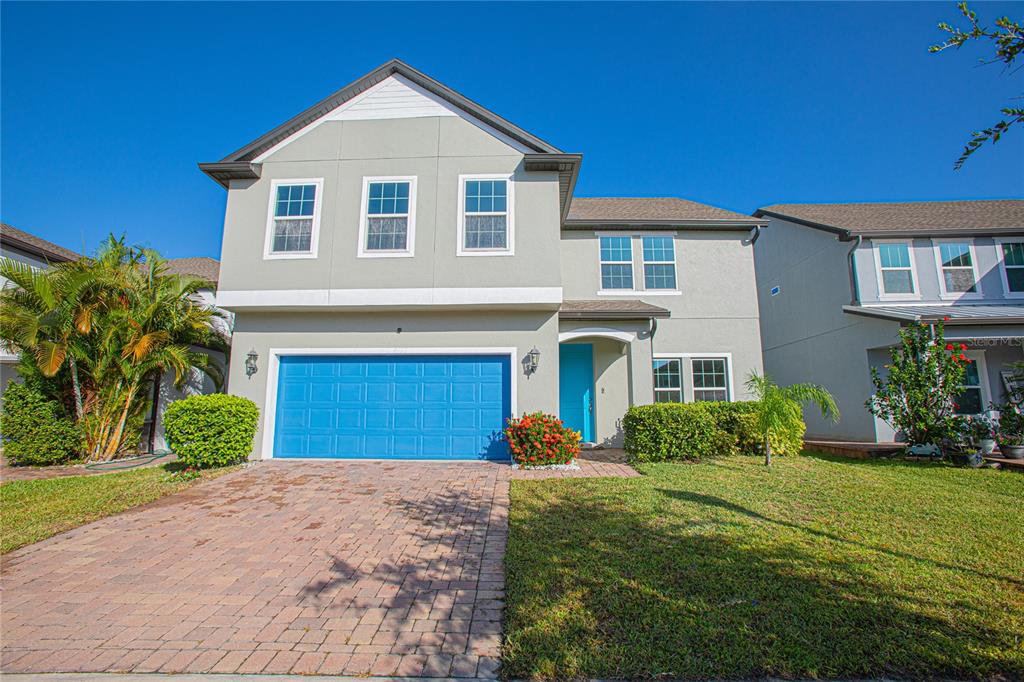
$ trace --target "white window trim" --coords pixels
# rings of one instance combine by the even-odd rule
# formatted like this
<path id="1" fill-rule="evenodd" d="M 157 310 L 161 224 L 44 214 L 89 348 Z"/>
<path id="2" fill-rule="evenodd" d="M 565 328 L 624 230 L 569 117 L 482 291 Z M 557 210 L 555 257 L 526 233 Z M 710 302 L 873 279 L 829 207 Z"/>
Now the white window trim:
<path id="1" fill-rule="evenodd" d="M 512 174 L 467 174 L 458 176 L 458 208 L 457 231 L 457 256 L 479 257 L 484 256 L 513 256 L 515 243 L 514 216 L 514 183 Z M 506 248 L 467 249 L 464 242 L 465 232 L 465 188 L 466 182 L 476 180 L 506 180 L 506 209 L 503 213 L 506 217 Z M 501 215 L 503 212 L 493 212 L 492 215 Z M 474 214 L 487 215 L 478 212 Z"/>
<path id="2" fill-rule="evenodd" d="M 415 228 L 417 176 L 364 176 L 363 181 L 360 206 L 359 239 L 357 250 L 357 258 L 380 258 L 413 257 L 415 245 Z M 407 248 L 403 250 L 370 250 L 366 248 L 366 243 L 368 227 L 368 189 L 370 184 L 377 182 L 409 182 L 409 202 L 407 218 Z M 398 217 L 399 214 L 374 215 L 374 217 Z"/>
<path id="3" fill-rule="evenodd" d="M 510 404 L 512 417 L 517 415 L 517 356 L 521 354 L 516 347 L 424 347 L 357 348 L 345 347 L 325 348 L 280 347 L 268 349 L 267 378 L 263 420 L 262 447 L 259 459 L 272 459 L 276 420 L 276 406 L 281 357 L 286 356 L 408 355 L 507 355 L 510 359 Z"/>
<path id="4" fill-rule="evenodd" d="M 978 263 L 973 239 L 932 239 L 935 262 L 937 270 L 940 298 L 946 300 L 973 300 L 982 298 L 981 283 L 978 274 Z M 940 248 L 940 244 L 968 244 L 971 260 L 971 267 L 976 289 L 975 293 L 963 292 L 947 292 L 946 289 Z"/>
<path id="5" fill-rule="evenodd" d="M 726 359 L 727 389 L 727 402 L 736 402 L 736 397 L 734 386 L 734 376 L 732 352 L 686 352 L 674 353 L 652 353 L 653 359 L 679 359 L 683 362 L 690 364 L 689 372 L 683 369 L 682 381 L 684 390 L 683 397 L 685 402 L 694 402 L 693 396 L 692 365 L 691 360 L 696 359 Z M 685 380 L 686 375 L 690 375 L 689 396 L 686 391 L 687 384 Z"/>
<path id="6" fill-rule="evenodd" d="M 997 257 L 1002 277 L 1003 293 L 1005 298 L 1024 298 L 1024 291 L 1016 292 L 1011 291 L 1008 280 L 1007 267 L 1005 263 L 1005 257 L 1002 246 L 1007 243 L 1017 243 L 1024 244 L 1024 236 L 1020 237 L 1010 237 L 996 238 L 995 243 L 997 253 Z M 1017 268 L 1024 270 L 1024 266 L 1013 266 Z"/>
<path id="7" fill-rule="evenodd" d="M 877 240 L 872 240 L 872 247 L 875 266 L 879 300 L 891 301 L 896 300 L 921 300 L 922 296 L 916 274 L 916 264 L 914 254 L 914 245 L 912 240 L 893 239 L 889 240 Z M 908 248 L 910 264 L 911 282 L 915 293 L 909 294 L 889 294 L 884 291 L 883 271 L 879 247 L 883 244 L 905 244 Z M 898 270 L 902 268 L 886 268 L 892 270 Z"/>
<path id="8" fill-rule="evenodd" d="M 648 234 L 639 235 L 638 241 L 640 247 L 641 278 L 643 287 L 643 291 L 652 293 L 663 292 L 671 294 L 679 291 L 678 286 L 679 283 L 678 274 L 676 252 L 676 245 L 675 232 L 670 235 Z M 656 237 L 654 236 L 668 237 L 672 245 L 672 261 L 646 261 L 643 245 L 643 239 L 646 237 Z M 675 287 L 671 288 L 662 288 L 648 289 L 646 283 L 646 264 L 655 265 L 660 265 L 671 264 L 673 268 L 673 279 L 675 282 Z"/>
<path id="9" fill-rule="evenodd" d="M 644 232 L 602 231 L 595 233 L 598 248 L 597 295 L 606 296 L 681 296 L 677 246 L 677 231 L 654 232 Z M 676 285 L 676 289 L 644 289 L 645 280 L 642 238 L 646 236 L 664 236 L 672 238 Z M 600 266 L 606 262 L 601 260 L 600 247 L 600 237 L 630 237 L 631 259 L 633 278 L 633 286 L 629 289 L 604 289 Z M 625 261 L 606 261 L 610 263 L 625 263 Z M 664 262 L 652 260 L 652 264 Z M 640 267 L 639 274 L 637 268 L 638 262 Z"/>
<path id="10" fill-rule="evenodd" d="M 271 180 L 265 240 L 264 260 L 305 259 L 317 259 L 324 180 L 324 178 L 280 178 Z M 273 244 L 275 217 L 275 209 L 277 198 L 277 190 L 279 186 L 290 186 L 293 185 L 316 185 L 316 195 L 314 199 L 314 209 L 312 221 L 310 248 L 309 252 L 276 252 L 272 250 Z"/>
<path id="11" fill-rule="evenodd" d="M 988 377 L 985 353 L 983 350 L 970 350 L 963 352 L 967 357 L 977 364 L 979 379 L 979 386 L 981 393 L 982 412 L 977 414 L 983 414 L 987 411 L 987 407 L 992 401 L 991 392 Z M 962 389 L 967 385 L 961 385 Z"/>
<path id="12" fill-rule="evenodd" d="M 657 398 L 659 393 L 678 392 L 679 396 L 679 402 L 686 402 L 686 385 L 684 379 L 685 374 L 684 369 L 684 362 L 683 358 L 678 356 L 662 357 L 654 355 L 652 359 L 652 364 L 651 368 L 652 374 L 652 387 L 654 398 L 654 402 L 657 403 Z M 674 360 L 679 363 L 679 377 L 680 385 L 677 389 L 671 388 L 659 389 L 654 384 L 654 372 L 653 363 L 659 360 L 671 361 Z"/>

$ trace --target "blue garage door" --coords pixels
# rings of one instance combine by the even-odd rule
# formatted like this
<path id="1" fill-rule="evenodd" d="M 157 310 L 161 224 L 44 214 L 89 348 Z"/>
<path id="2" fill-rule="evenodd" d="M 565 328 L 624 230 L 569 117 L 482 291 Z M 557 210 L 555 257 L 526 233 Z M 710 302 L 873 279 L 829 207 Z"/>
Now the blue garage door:
<path id="1" fill-rule="evenodd" d="M 509 356 L 462 355 L 458 356 L 285 356 L 280 361 L 274 444 L 274 457 L 438 459 L 506 459 L 509 453 L 501 432 L 511 411 Z"/>

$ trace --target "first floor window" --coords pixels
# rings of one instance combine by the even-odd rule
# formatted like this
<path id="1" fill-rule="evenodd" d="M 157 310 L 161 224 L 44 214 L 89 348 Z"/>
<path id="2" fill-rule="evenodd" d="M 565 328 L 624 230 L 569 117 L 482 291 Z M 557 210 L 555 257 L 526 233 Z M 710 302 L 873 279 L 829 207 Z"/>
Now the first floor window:
<path id="1" fill-rule="evenodd" d="M 890 295 L 915 294 L 915 290 L 909 243 L 883 243 L 878 245 L 879 264 L 881 275 L 882 293 Z"/>
<path id="2" fill-rule="evenodd" d="M 728 401 L 727 362 L 725 358 L 693 358 L 692 363 L 694 401 Z"/>
<path id="3" fill-rule="evenodd" d="M 368 197 L 366 223 L 366 239 L 365 250 L 370 251 L 407 251 L 410 205 L 410 182 L 406 181 L 370 182 L 368 186 Z"/>
<path id="4" fill-rule="evenodd" d="M 948 294 L 976 292 L 976 283 L 970 246 L 968 243 L 947 243 L 939 243 L 940 266 L 942 271 L 943 289 Z"/>
<path id="5" fill-rule="evenodd" d="M 311 253 L 317 185 L 313 184 L 277 185 L 274 203 L 271 248 L 271 253 Z"/>
<path id="6" fill-rule="evenodd" d="M 1024 293 L 1024 242 L 1003 242 L 1001 248 L 1008 291 L 1011 293 Z"/>
<path id="7" fill-rule="evenodd" d="M 972 358 L 970 362 L 966 364 L 966 370 L 961 391 L 956 400 L 957 407 L 956 412 L 963 415 L 972 415 L 981 414 L 984 410 L 984 406 L 981 385 L 981 379 L 978 360 Z"/>
<path id="8" fill-rule="evenodd" d="M 676 290 L 675 254 L 674 236 L 644 236 L 642 240 L 644 277 L 644 288 L 648 290 Z"/>
<path id="9" fill-rule="evenodd" d="M 682 402 L 682 389 L 681 362 L 677 359 L 654 359 L 653 365 L 655 402 Z"/>
<path id="10" fill-rule="evenodd" d="M 508 232 L 508 181 L 503 179 L 491 180 L 465 180 L 463 248 L 467 250 L 507 250 L 509 245 Z"/>
<path id="11" fill-rule="evenodd" d="M 601 289 L 618 289 L 633 290 L 632 240 L 630 236 L 601 236 L 600 242 Z"/>

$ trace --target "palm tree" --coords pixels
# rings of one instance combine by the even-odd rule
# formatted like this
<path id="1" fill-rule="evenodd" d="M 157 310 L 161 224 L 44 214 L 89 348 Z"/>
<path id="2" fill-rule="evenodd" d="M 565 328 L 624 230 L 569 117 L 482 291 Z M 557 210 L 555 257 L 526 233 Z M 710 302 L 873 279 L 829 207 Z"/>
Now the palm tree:
<path id="1" fill-rule="evenodd" d="M 839 418 L 839 411 L 832 395 L 823 387 L 811 383 L 796 384 L 785 387 L 778 386 L 769 377 L 760 375 L 756 372 L 751 372 L 746 382 L 747 389 L 760 404 L 757 415 L 757 428 L 764 438 L 765 466 L 771 466 L 771 438 L 803 428 L 802 411 L 804 403 L 812 403 L 818 406 L 823 416 L 837 422 Z"/>
<path id="2" fill-rule="evenodd" d="M 222 314 L 198 301 L 196 295 L 203 282 L 196 278 L 168 274 L 164 260 L 153 251 L 126 246 L 123 239 L 108 238 L 95 257 L 60 265 L 43 272 L 4 258 L 0 264 L 0 273 L 14 284 L 0 291 L 0 339 L 6 346 L 32 356 L 41 375 L 52 378 L 68 362 L 78 422 L 83 426 L 88 459 L 108 459 L 137 444 L 137 428 L 146 405 L 145 387 L 157 382 L 170 370 L 180 388 L 195 370 L 209 376 L 218 387 L 223 383 L 222 369 L 199 349 L 227 350 L 227 341 L 214 323 Z"/>

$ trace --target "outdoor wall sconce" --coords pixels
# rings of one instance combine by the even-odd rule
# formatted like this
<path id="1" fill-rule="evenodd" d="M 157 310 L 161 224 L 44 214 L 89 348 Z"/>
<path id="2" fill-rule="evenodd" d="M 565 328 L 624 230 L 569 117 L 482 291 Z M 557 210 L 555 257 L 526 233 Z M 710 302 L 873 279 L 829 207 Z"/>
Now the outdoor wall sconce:
<path id="1" fill-rule="evenodd" d="M 245 370 L 248 377 L 250 377 L 256 373 L 258 368 L 257 366 L 258 354 L 253 348 L 247 354 L 245 364 Z"/>
<path id="2" fill-rule="evenodd" d="M 528 352 L 524 361 L 524 367 L 526 374 L 530 375 L 536 372 L 538 368 L 541 352 L 535 346 Z"/>

